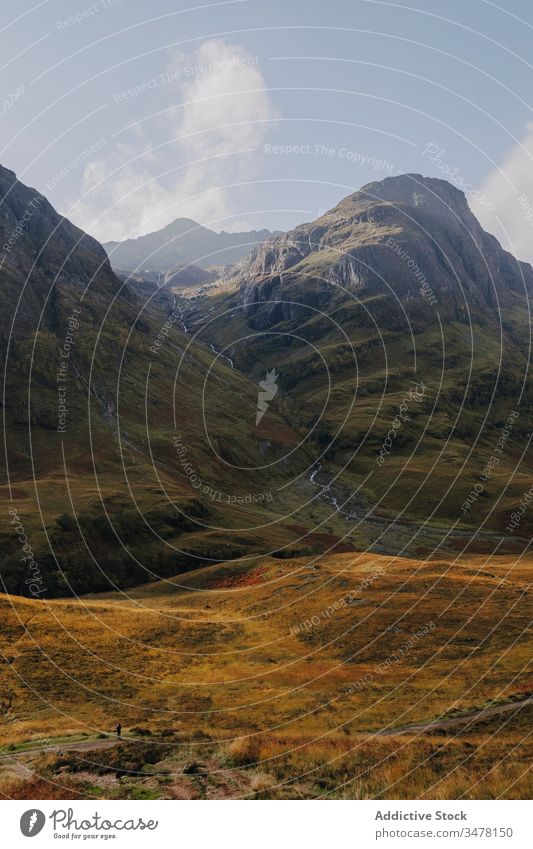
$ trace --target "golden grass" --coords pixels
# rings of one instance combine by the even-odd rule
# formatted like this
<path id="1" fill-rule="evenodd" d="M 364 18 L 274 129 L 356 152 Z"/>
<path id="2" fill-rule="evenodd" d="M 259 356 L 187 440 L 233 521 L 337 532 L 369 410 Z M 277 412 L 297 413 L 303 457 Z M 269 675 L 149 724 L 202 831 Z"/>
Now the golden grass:
<path id="1" fill-rule="evenodd" d="M 270 557 L 215 566 L 119 594 L 47 602 L 0 596 L 3 627 L 0 646 L 8 662 L 2 663 L 2 700 L 11 703 L 0 726 L 1 746 L 79 735 L 95 736 L 112 731 L 119 717 L 124 728 L 145 727 L 159 740 L 162 733 L 200 747 L 193 741 L 207 735 L 219 768 L 248 776 L 223 792 L 230 795 L 269 794 L 274 797 L 358 794 L 396 798 L 479 797 L 525 793 L 524 728 L 513 715 L 497 716 L 495 729 L 449 729 L 443 742 L 434 737 L 382 737 L 374 733 L 431 720 L 455 710 L 471 710 L 531 694 L 530 603 L 525 593 L 532 561 L 493 557 L 451 561 L 420 561 L 366 554 L 337 554 L 314 564 L 303 558 L 284 562 Z M 175 790 L 180 798 L 193 790 L 181 779 Z M 253 774 L 269 776 L 267 784 L 258 778 L 253 788 Z M 158 785 L 149 792 L 173 792 Z M 468 747 L 484 743 L 475 754 Z"/>

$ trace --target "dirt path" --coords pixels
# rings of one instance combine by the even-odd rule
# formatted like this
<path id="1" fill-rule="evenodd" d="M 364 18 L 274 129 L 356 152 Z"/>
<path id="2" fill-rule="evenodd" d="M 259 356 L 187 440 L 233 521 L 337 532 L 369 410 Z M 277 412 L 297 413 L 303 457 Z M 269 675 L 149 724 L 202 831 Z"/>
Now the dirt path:
<path id="1" fill-rule="evenodd" d="M 521 709 L 524 705 L 533 704 L 533 697 L 529 698 L 516 702 L 511 702 L 486 708 L 456 717 L 445 718 L 428 723 L 424 723 L 402 726 L 377 732 L 378 735 L 388 736 L 400 734 L 417 733 L 429 732 L 461 725 L 472 721 L 476 721 Z"/>
<path id="2" fill-rule="evenodd" d="M 524 706 L 533 704 L 533 697 L 516 702 L 511 702 L 486 708 L 456 717 L 445 718 L 426 723 L 412 724 L 374 732 L 369 732 L 369 736 L 389 736 L 403 734 L 425 733 L 458 726 L 471 722 L 520 710 Z M 9 760 L 24 756 L 51 753 L 61 753 L 66 751 L 81 752 L 89 752 L 107 749 L 115 746 L 120 742 L 138 742 L 138 738 L 123 738 L 119 740 L 113 739 L 90 739 L 72 742 L 43 745 L 0 755 L 0 761 Z"/>
<path id="3" fill-rule="evenodd" d="M 119 741 L 115 739 L 106 739 L 82 740 L 70 743 L 52 743 L 45 745 L 18 750 L 0 755 L 0 760 L 8 760 L 29 754 L 54 753 L 61 753 L 67 751 L 76 751 L 83 752 L 100 750 L 110 748 L 116 745 Z M 122 738 L 120 742 L 125 742 Z"/>

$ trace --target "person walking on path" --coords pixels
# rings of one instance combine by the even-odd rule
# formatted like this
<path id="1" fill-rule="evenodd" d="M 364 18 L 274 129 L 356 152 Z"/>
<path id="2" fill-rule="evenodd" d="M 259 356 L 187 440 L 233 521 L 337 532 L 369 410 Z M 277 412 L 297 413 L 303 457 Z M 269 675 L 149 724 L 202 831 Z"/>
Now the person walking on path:
<path id="1" fill-rule="evenodd" d="M 117 733 L 117 738 L 121 739 L 121 733 L 122 727 L 120 722 L 118 722 L 115 727 L 116 735 Z"/>

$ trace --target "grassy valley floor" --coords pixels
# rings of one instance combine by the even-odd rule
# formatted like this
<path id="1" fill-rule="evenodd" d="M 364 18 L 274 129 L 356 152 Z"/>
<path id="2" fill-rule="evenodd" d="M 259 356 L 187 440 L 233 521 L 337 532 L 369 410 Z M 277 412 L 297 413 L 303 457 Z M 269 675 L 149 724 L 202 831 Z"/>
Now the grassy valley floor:
<path id="1" fill-rule="evenodd" d="M 473 556 L 455 560 L 416 560 L 354 552 L 288 561 L 261 557 L 212 566 L 125 592 L 46 602 L 0 595 L 3 622 L 0 745 L 0 793 L 9 798 L 525 798 L 532 792 L 529 781 L 531 757 L 530 724 L 532 710 L 530 558 Z M 123 725 L 123 741 L 112 738 L 116 721 Z"/>

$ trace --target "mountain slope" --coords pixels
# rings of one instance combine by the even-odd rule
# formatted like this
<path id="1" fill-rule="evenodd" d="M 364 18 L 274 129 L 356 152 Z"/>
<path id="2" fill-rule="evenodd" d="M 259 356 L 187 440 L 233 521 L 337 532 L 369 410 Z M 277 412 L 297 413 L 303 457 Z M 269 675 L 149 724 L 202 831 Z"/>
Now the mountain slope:
<path id="1" fill-rule="evenodd" d="M 23 528 L 40 572 L 42 591 L 53 595 L 133 585 L 201 564 L 290 546 L 296 534 L 282 521 L 286 512 L 300 508 L 292 495 L 271 493 L 290 475 L 295 477 L 310 464 L 305 449 L 275 403 L 259 429 L 255 425 L 258 386 L 207 347 L 185 333 L 170 299 L 155 303 L 150 297 L 141 298 L 115 277 L 103 247 L 59 216 L 42 195 L 20 183 L 12 172 L 0 168 L 0 245 L 4 245 L 0 279 L 4 308 L 0 317 L 0 345 L 4 367 L 4 468 L 2 492 L 16 513 L 3 518 L 1 574 L 8 590 L 27 594 L 31 575 L 21 553 L 19 526 Z"/>
<path id="2" fill-rule="evenodd" d="M 463 193 L 444 181 L 409 174 L 366 185 L 317 220 L 260 245 L 239 264 L 224 293 L 191 307 L 190 321 L 205 322 L 204 337 L 218 348 L 225 347 L 237 366 L 255 379 L 261 362 L 278 372 L 280 392 L 296 412 L 295 422 L 315 423 L 323 451 L 316 452 L 316 484 L 336 483 L 324 492 L 339 505 L 349 498 L 344 512 L 365 519 L 380 516 L 454 527 L 486 526 L 503 531 L 515 506 L 529 486 L 533 468 L 525 451 L 532 400 L 529 376 L 530 325 L 529 302 L 533 292 L 533 270 L 504 251 L 495 238 L 484 232 L 470 211 Z M 513 422 L 503 450 L 491 459 L 510 416 Z M 533 530 L 532 517 L 525 516 L 519 534 Z M 422 531 L 417 537 L 419 551 L 427 550 Z M 487 463 L 491 463 L 486 481 L 479 481 Z"/>

